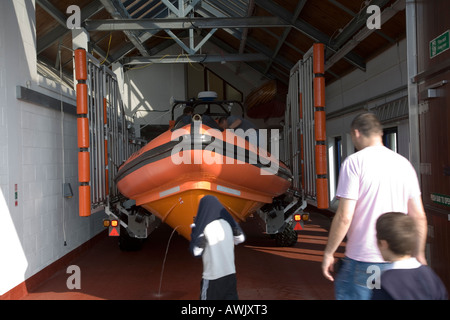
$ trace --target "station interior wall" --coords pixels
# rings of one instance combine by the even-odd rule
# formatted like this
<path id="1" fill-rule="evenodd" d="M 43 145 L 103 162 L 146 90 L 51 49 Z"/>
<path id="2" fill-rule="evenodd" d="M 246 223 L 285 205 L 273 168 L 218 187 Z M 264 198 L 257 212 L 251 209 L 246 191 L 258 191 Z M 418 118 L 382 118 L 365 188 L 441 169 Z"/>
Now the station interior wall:
<path id="1" fill-rule="evenodd" d="M 16 86 L 22 86 L 63 101 L 75 105 L 75 96 L 72 90 L 65 88 L 60 89 L 59 84 L 41 77 L 37 72 L 36 43 L 35 1 L 1 1 L 0 8 L 0 262 L 0 295 L 7 292 L 44 268 L 81 245 L 103 230 L 102 220 L 104 215 L 99 213 L 83 219 L 78 216 L 77 136 L 76 117 L 66 113 L 63 118 L 61 112 L 16 99 Z M 73 198 L 62 198 L 62 189 L 63 179 L 72 185 Z"/>

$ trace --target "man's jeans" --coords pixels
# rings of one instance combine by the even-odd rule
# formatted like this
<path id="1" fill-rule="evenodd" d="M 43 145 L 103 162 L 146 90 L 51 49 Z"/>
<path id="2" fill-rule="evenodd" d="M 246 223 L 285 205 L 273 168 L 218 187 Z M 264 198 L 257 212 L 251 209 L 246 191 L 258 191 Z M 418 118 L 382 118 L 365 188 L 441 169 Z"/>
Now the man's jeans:
<path id="1" fill-rule="evenodd" d="M 335 296 L 337 300 L 371 300 L 373 290 L 379 289 L 379 277 L 382 271 L 388 269 L 391 264 L 389 263 L 381 263 L 361 262 L 345 257 L 342 262 L 342 264 L 335 278 Z"/>

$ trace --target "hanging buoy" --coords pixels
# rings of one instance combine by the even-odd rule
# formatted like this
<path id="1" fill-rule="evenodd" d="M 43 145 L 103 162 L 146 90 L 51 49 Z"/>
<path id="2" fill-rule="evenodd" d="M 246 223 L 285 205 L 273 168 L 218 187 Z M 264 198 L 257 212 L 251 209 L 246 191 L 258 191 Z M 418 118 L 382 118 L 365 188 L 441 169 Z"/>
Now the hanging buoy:
<path id="1" fill-rule="evenodd" d="M 86 150 L 90 147 L 89 142 L 89 130 L 88 107 L 88 88 L 85 82 L 87 79 L 87 65 L 86 50 L 82 49 L 76 49 L 74 53 L 75 69 L 75 77 L 78 82 L 76 86 L 77 99 L 77 113 L 78 117 L 77 121 L 78 149 L 79 147 L 78 160 L 79 199 L 79 216 L 91 216 L 91 195 L 89 183 L 90 181 L 90 153 Z"/>
<path id="2" fill-rule="evenodd" d="M 327 170 L 326 129 L 325 102 L 324 51 L 324 44 L 318 43 L 313 45 L 314 97 L 314 103 L 315 145 L 316 184 L 317 207 L 320 209 L 326 209 L 329 205 Z"/>
<path id="3" fill-rule="evenodd" d="M 75 76 L 76 80 L 80 81 L 81 80 L 87 80 L 87 67 L 86 50 L 82 49 L 77 49 L 74 51 L 75 65 Z"/>

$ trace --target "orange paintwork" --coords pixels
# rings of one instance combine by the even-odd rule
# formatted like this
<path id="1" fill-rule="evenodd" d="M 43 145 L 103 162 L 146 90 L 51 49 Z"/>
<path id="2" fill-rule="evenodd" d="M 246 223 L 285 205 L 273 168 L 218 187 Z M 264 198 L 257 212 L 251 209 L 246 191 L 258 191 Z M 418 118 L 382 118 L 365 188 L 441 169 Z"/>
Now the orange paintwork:
<path id="1" fill-rule="evenodd" d="M 78 181 L 88 183 L 90 180 L 90 153 L 85 151 L 81 152 L 78 152 Z"/>
<path id="2" fill-rule="evenodd" d="M 75 67 L 75 76 L 76 80 L 87 80 L 87 65 L 86 54 L 86 50 L 82 49 L 77 49 L 74 51 Z"/>
<path id="3" fill-rule="evenodd" d="M 315 107 L 325 107 L 325 78 L 323 77 L 315 77 L 313 81 L 314 81 L 314 103 Z"/>
<path id="4" fill-rule="evenodd" d="M 91 205 L 90 196 L 91 192 L 90 187 L 89 185 L 80 185 L 79 188 L 79 216 L 83 217 L 87 217 L 91 215 Z"/>
<path id="5" fill-rule="evenodd" d="M 194 164 L 175 164 L 170 154 L 156 161 L 146 164 L 122 177 L 117 184 L 119 191 L 128 198 L 136 200 L 136 204 L 143 207 L 179 232 L 183 237 L 190 239 L 190 227 L 196 214 L 200 199 L 206 195 L 215 195 L 234 217 L 237 221 L 244 221 L 249 214 L 255 211 L 266 203 L 271 203 L 273 198 L 286 192 L 290 185 L 290 179 L 280 177 L 276 175 L 261 175 L 261 169 L 254 165 L 221 156 L 223 164 L 215 163 L 209 164 L 203 159 L 216 155 L 213 151 L 201 150 L 187 150 L 175 155 L 180 155 L 184 152 L 188 152 L 191 160 L 202 159 L 202 163 Z M 178 137 L 190 132 L 190 124 L 179 130 L 166 132 L 150 142 L 138 152 L 131 156 L 119 170 L 119 175 L 125 166 L 145 153 Z M 247 148 L 256 152 L 256 148 L 240 137 L 234 137 Z M 221 140 L 226 140 L 226 132 L 215 131 L 214 135 Z M 200 133 L 205 134 L 209 127 L 202 125 Z M 269 155 L 269 159 L 276 160 Z M 227 164 L 227 160 L 234 163 Z M 282 163 L 278 164 L 286 168 Z"/>
<path id="6" fill-rule="evenodd" d="M 76 85 L 77 105 L 77 113 L 78 115 L 82 114 L 84 115 L 88 113 L 88 87 L 86 83 L 79 83 Z"/>
<path id="7" fill-rule="evenodd" d="M 325 47 L 323 43 L 315 43 L 313 46 L 313 64 L 314 62 L 313 68 L 313 72 L 316 74 L 324 74 L 325 72 L 324 59 L 324 49 Z"/>
<path id="8" fill-rule="evenodd" d="M 77 118 L 77 122 L 78 142 L 78 148 L 89 148 L 89 122 L 88 118 Z"/>
<path id="9" fill-rule="evenodd" d="M 326 137 L 326 120 L 324 108 L 325 106 L 325 91 L 324 62 L 324 44 L 317 43 L 313 45 L 313 71 L 315 75 L 314 80 L 314 86 L 315 128 L 315 139 L 316 143 L 315 150 L 316 179 L 317 201 L 317 205 L 319 209 L 327 209 L 329 205 L 328 194 L 328 185 L 327 178 L 323 178 L 327 173 L 327 156 L 325 143 Z"/>

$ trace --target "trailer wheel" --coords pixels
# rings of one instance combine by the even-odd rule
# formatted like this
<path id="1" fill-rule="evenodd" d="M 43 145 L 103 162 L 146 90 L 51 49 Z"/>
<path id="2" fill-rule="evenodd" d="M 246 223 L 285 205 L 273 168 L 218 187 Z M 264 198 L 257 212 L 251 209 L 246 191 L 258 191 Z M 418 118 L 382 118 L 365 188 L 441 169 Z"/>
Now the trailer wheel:
<path id="1" fill-rule="evenodd" d="M 143 244 L 143 239 L 135 238 L 130 236 L 127 230 L 121 226 L 120 235 L 118 241 L 119 246 L 120 250 L 125 251 L 137 251 L 141 249 Z"/>
<path id="2" fill-rule="evenodd" d="M 292 223 L 288 223 L 282 232 L 275 234 L 275 241 L 277 246 L 282 247 L 288 247 L 293 246 L 297 243 L 298 237 L 297 233 L 294 229 L 293 231 L 293 227 Z"/>

